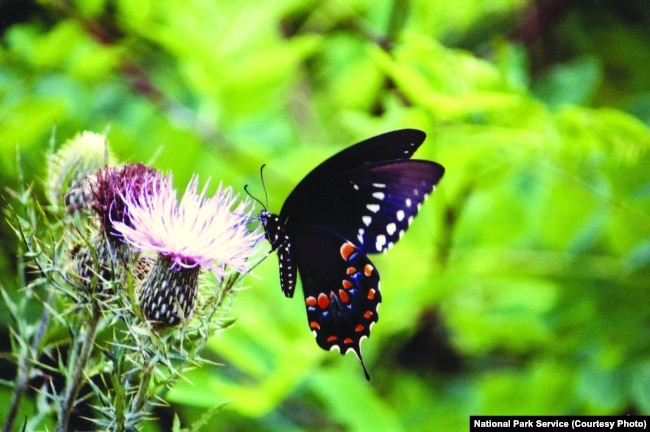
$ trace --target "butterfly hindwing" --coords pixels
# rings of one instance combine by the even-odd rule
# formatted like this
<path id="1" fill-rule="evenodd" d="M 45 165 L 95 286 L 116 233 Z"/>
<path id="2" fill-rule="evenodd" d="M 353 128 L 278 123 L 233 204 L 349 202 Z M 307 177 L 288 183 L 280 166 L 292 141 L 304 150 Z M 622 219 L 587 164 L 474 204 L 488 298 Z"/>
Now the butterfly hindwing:
<path id="1" fill-rule="evenodd" d="M 309 326 L 316 338 L 318 345 L 325 350 L 337 350 L 343 355 L 351 350 L 356 354 L 365 370 L 361 354 L 360 343 L 363 338 L 369 337 L 372 325 L 378 321 L 378 307 L 381 301 L 381 294 L 379 288 L 379 273 L 367 256 L 352 243 L 327 232 L 317 229 L 308 229 L 295 239 L 293 246 L 303 288 Z"/>

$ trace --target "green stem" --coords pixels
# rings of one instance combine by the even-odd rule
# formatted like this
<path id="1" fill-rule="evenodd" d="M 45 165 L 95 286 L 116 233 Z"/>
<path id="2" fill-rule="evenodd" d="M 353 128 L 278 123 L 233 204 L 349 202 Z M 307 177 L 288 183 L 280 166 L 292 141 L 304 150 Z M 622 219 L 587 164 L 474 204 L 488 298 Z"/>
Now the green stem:
<path id="1" fill-rule="evenodd" d="M 11 431 L 23 396 L 28 386 L 29 379 L 32 369 L 33 363 L 32 359 L 38 359 L 38 348 L 44 335 L 49 322 L 50 315 L 49 310 L 46 306 L 42 312 L 37 330 L 30 345 L 26 350 L 22 350 L 17 362 L 18 368 L 14 390 L 4 427 L 2 432 L 7 432 Z M 55 293 L 51 290 L 49 293 L 46 303 L 51 304 Z"/>
<path id="2" fill-rule="evenodd" d="M 152 373 L 156 366 L 156 360 L 151 359 L 144 366 L 141 377 L 138 390 L 131 404 L 130 409 L 132 413 L 140 413 L 144 411 L 146 406 L 150 399 L 149 390 L 150 392 L 150 381 L 152 377 Z"/>
<path id="3" fill-rule="evenodd" d="M 100 307 L 97 303 L 93 302 L 92 309 L 81 344 L 76 344 L 74 351 L 70 351 L 69 364 L 72 368 L 72 374 L 68 373 L 64 398 L 59 408 L 59 418 L 56 427 L 56 432 L 67 432 L 71 414 L 77 400 L 78 394 L 85 380 L 84 374 L 93 349 L 101 314 Z M 74 355 L 77 350 L 78 354 Z"/>

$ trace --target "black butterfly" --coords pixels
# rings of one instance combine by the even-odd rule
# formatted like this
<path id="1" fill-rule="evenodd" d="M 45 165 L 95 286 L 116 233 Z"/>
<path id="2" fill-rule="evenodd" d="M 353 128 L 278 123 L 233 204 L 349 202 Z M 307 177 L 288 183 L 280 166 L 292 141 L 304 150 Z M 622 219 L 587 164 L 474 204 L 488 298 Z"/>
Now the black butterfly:
<path id="1" fill-rule="evenodd" d="M 367 379 L 371 379 L 361 357 L 360 340 L 370 335 L 371 326 L 378 321 L 378 307 L 381 301 L 378 272 L 366 254 L 383 252 L 400 239 L 419 210 L 422 203 L 444 174 L 444 168 L 435 162 L 409 159 L 425 139 L 425 132 L 406 128 L 379 135 L 356 144 L 340 152 L 322 163 L 307 175 L 288 196 L 278 216 L 263 209 L 260 218 L 273 251 L 278 252 L 281 287 L 286 297 L 293 297 L 297 273 L 301 278 L 307 311 L 308 323 L 320 347 L 326 350 L 338 349 L 343 355 L 351 350 L 358 356 Z"/>

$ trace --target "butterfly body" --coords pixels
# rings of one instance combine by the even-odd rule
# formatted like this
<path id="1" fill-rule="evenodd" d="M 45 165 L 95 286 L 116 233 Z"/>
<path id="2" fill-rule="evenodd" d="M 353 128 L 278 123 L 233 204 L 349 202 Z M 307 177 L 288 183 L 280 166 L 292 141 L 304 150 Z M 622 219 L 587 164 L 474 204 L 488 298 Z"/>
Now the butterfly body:
<path id="1" fill-rule="evenodd" d="M 352 350 L 360 360 L 367 378 L 370 379 L 361 356 L 360 341 L 369 336 L 371 327 L 378 319 L 377 309 L 381 301 L 379 286 L 379 273 L 367 255 L 384 252 L 400 239 L 419 210 L 422 203 L 432 191 L 444 173 L 444 168 L 435 162 L 409 159 L 424 140 L 425 134 L 419 130 L 406 129 L 386 133 L 355 144 L 326 160 L 308 174 L 289 195 L 278 215 L 263 210 L 260 216 L 272 249 L 278 253 L 281 287 L 287 297 L 293 297 L 298 274 L 302 283 L 309 326 L 321 348 L 328 350 L 339 350 L 342 355 Z"/>

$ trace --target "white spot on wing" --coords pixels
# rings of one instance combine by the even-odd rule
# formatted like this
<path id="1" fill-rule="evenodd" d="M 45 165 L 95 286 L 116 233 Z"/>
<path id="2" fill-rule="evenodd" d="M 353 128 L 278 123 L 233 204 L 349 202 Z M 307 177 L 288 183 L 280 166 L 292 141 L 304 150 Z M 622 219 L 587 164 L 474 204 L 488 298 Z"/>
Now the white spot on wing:
<path id="1" fill-rule="evenodd" d="M 377 213 L 380 209 L 380 208 L 379 204 L 368 204 L 367 203 L 366 208 L 373 213 Z"/>
<path id="2" fill-rule="evenodd" d="M 391 222 L 392 223 L 387 224 L 386 229 L 387 233 L 392 236 L 396 231 L 397 227 L 396 228 L 396 224 Z"/>
<path id="3" fill-rule="evenodd" d="M 386 244 L 386 236 L 382 234 L 378 235 L 377 234 L 375 246 L 377 251 L 381 251 L 384 247 Z"/>
<path id="4" fill-rule="evenodd" d="M 363 222 L 365 226 L 369 226 L 372 221 L 372 217 L 370 216 L 364 215 L 366 216 L 362 216 L 362 222 Z"/>
<path id="5" fill-rule="evenodd" d="M 385 194 L 382 192 L 375 192 L 371 195 L 375 198 L 379 200 L 383 200 L 385 198 Z"/>
<path id="6" fill-rule="evenodd" d="M 401 222 L 402 221 L 403 221 L 405 216 L 405 212 L 401 209 L 396 212 L 396 214 L 397 220 Z"/>

